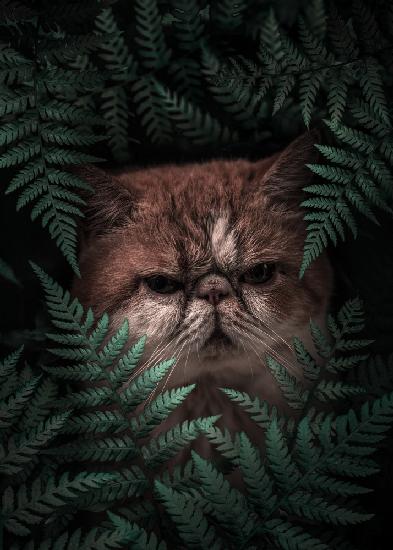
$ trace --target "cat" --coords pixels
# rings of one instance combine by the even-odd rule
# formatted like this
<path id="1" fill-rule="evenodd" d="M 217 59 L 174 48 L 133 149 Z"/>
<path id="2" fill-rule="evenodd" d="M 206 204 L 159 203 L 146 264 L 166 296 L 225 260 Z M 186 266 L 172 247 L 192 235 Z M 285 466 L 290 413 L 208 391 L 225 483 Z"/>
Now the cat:
<path id="1" fill-rule="evenodd" d="M 323 254 L 307 269 L 303 278 L 299 279 L 306 227 L 300 203 L 303 197 L 302 188 L 309 184 L 313 173 L 304 164 L 316 161 L 315 134 L 309 131 L 295 140 L 281 152 L 255 162 L 242 159 L 212 161 L 180 165 L 173 164 L 140 169 L 134 168 L 105 172 L 91 166 L 84 166 L 79 174 L 96 189 L 88 202 L 80 255 L 81 278 L 74 281 L 73 290 L 85 306 L 91 306 L 98 317 L 105 311 L 111 316 L 113 332 L 127 317 L 133 341 L 143 335 L 147 335 L 144 368 L 166 358 L 175 357 L 177 361 L 157 391 L 191 383 L 198 385 L 180 407 L 154 432 L 153 436 L 186 419 L 218 414 L 222 415 L 217 424 L 235 431 L 246 430 L 255 441 L 261 436 L 255 432 L 255 427 L 218 388 L 229 387 L 244 391 L 288 411 L 280 391 L 265 363 L 265 352 L 279 361 L 292 373 L 301 378 L 301 371 L 295 360 L 291 342 L 295 335 L 301 338 L 309 349 L 313 349 L 308 327 L 311 318 L 323 328 L 333 290 L 333 271 L 327 256 Z M 209 446 L 202 440 L 193 446 L 206 457 L 210 456 Z"/>

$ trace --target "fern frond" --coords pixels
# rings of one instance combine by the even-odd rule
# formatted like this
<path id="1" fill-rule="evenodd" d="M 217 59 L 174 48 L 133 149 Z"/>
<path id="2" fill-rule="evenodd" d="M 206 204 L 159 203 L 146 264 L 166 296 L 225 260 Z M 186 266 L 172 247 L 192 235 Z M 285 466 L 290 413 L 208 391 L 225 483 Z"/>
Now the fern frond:
<path id="1" fill-rule="evenodd" d="M 67 473 L 62 475 L 58 480 L 50 478 L 45 482 L 38 478 L 29 490 L 24 486 L 19 487 L 17 491 L 9 487 L 6 492 L 2 511 L 5 528 L 15 535 L 26 535 L 30 533 L 32 528 L 40 523 L 55 510 L 59 510 L 61 506 L 65 507 L 69 503 L 77 504 L 81 496 L 113 480 L 113 475 L 106 473 L 89 473 L 83 472 L 70 479 Z"/>
<path id="2" fill-rule="evenodd" d="M 164 433 L 152 441 L 149 445 L 142 448 L 142 453 L 145 459 L 146 463 L 149 467 L 155 467 L 159 464 L 170 459 L 178 453 L 187 443 L 195 440 L 201 433 L 205 433 L 219 417 L 215 416 L 210 416 L 212 417 L 200 418 L 193 420 L 187 420 Z"/>
<path id="3" fill-rule="evenodd" d="M 21 473 L 26 466 L 33 461 L 35 457 L 61 430 L 69 416 L 69 413 L 64 413 L 59 415 L 50 417 L 33 428 L 27 429 L 15 437 L 9 437 L 7 444 L 8 448 L 0 460 L 0 472 L 9 476 Z"/>
<path id="4" fill-rule="evenodd" d="M 240 433 L 239 439 L 240 443 L 239 448 L 239 465 L 251 502 L 259 514 L 263 517 L 269 514 L 276 504 L 277 500 L 277 496 L 276 489 L 273 482 L 266 469 L 259 451 L 251 442 L 245 433 Z"/>
<path id="5" fill-rule="evenodd" d="M 203 112 L 199 106 L 194 105 L 184 97 L 179 97 L 177 93 L 165 88 L 156 82 L 156 92 L 160 97 L 170 118 L 178 130 L 180 130 L 183 136 L 196 145 L 205 145 L 211 143 L 223 143 L 232 142 L 237 140 L 237 133 L 222 125 L 207 112 Z"/>
<path id="6" fill-rule="evenodd" d="M 171 126 L 162 98 L 157 92 L 155 82 L 152 78 L 146 77 L 141 77 L 138 81 L 134 83 L 131 89 L 133 101 L 136 106 L 135 110 L 140 119 L 143 128 L 152 143 L 163 144 L 170 142 L 172 133 Z"/>
<path id="7" fill-rule="evenodd" d="M 292 459 L 284 434 L 277 421 L 273 418 L 266 432 L 266 453 L 268 460 L 269 468 L 278 487 L 288 490 L 293 485 L 300 482 L 302 476 L 298 468 Z"/>
<path id="8" fill-rule="evenodd" d="M 288 373 L 287 369 L 270 356 L 266 356 L 266 362 L 268 367 L 276 380 L 288 403 L 293 409 L 302 409 L 308 398 L 308 391 L 303 389 L 301 383 L 293 376 Z"/>
<path id="9" fill-rule="evenodd" d="M 8 97 L 2 95 L 0 102 L 0 117 L 5 119 L 0 135 L 0 143 L 7 146 L 0 156 L 0 167 L 16 167 L 17 171 L 7 189 L 8 193 L 21 189 L 17 204 L 17 210 L 29 204 L 33 207 L 32 220 L 40 218 L 42 226 L 46 228 L 77 274 L 79 274 L 76 253 L 76 220 L 83 215 L 80 207 L 85 203 L 79 194 L 87 185 L 65 172 L 54 182 L 51 176 L 59 164 L 95 162 L 97 158 L 81 150 L 98 142 L 103 138 L 97 135 L 91 126 L 97 123 L 97 118 L 76 104 L 78 96 L 88 92 L 103 83 L 102 77 L 95 71 L 74 71 L 66 66 L 69 59 L 81 52 L 93 50 L 100 41 L 99 35 L 72 35 L 59 31 L 55 37 L 43 36 L 40 18 L 31 23 L 36 30 L 34 48 L 31 43 L 29 47 L 32 52 L 32 60 L 10 48 L 0 49 L 0 70 L 13 89 Z M 22 51 L 24 45 L 18 44 Z M 74 187 L 73 193 L 68 187 Z"/>
<path id="10" fill-rule="evenodd" d="M 195 507 L 195 503 L 183 494 L 165 485 L 157 480 L 155 483 L 155 488 L 160 499 L 163 503 L 165 508 L 177 527 L 180 536 L 188 548 L 201 548 L 205 549 L 212 548 L 217 549 L 222 548 L 223 541 L 220 540 L 213 526 L 209 526 L 202 509 Z"/>
<path id="11" fill-rule="evenodd" d="M 161 24 L 157 2 L 157 0 L 136 0 L 134 4 L 136 27 L 136 32 L 135 41 L 138 46 L 138 52 L 141 65 L 148 70 L 155 70 L 160 69 L 167 65 L 171 55 L 171 51 L 166 44 L 165 38 Z"/>
<path id="12" fill-rule="evenodd" d="M 211 444 L 215 445 L 220 454 L 231 461 L 233 464 L 238 465 L 239 463 L 239 451 L 237 438 L 234 440 L 231 434 L 227 428 L 221 429 L 215 426 L 202 426 L 201 429 L 204 434 L 210 442 Z"/>
<path id="13" fill-rule="evenodd" d="M 130 411 L 147 398 L 153 391 L 159 382 L 173 365 L 175 360 L 167 360 L 161 362 L 154 366 L 144 371 L 120 393 L 120 398 L 124 403 L 126 409 Z"/>
<path id="14" fill-rule="evenodd" d="M 245 392 L 240 392 L 240 391 L 228 388 L 220 388 L 232 401 L 239 404 L 249 414 L 253 421 L 263 429 L 265 430 L 270 424 L 271 420 L 275 420 L 279 423 L 280 427 L 285 427 L 290 431 L 293 424 L 290 420 L 279 414 L 277 409 L 275 406 L 271 406 L 266 402 L 261 400 L 257 397 L 253 398 Z"/>
<path id="15" fill-rule="evenodd" d="M 119 28 L 111 8 L 104 8 L 96 18 L 96 27 L 108 38 L 101 46 L 99 57 L 103 60 L 105 69 L 111 74 L 111 79 L 115 81 L 117 85 L 106 87 L 101 94 L 102 99 L 101 110 L 109 136 L 108 144 L 116 161 L 123 162 L 129 160 L 128 113 L 128 102 L 127 89 L 124 84 L 136 79 L 137 63 L 130 51 L 123 35 Z"/>
<path id="16" fill-rule="evenodd" d="M 233 533 L 236 539 L 242 540 L 248 536 L 253 528 L 253 519 L 250 514 L 247 504 L 242 494 L 236 489 L 231 487 L 229 483 L 217 469 L 211 464 L 198 455 L 195 451 L 192 451 L 192 458 L 195 466 L 196 472 L 200 479 L 201 483 L 201 490 L 206 498 L 212 505 L 212 513 L 224 528 Z"/>
<path id="17" fill-rule="evenodd" d="M 300 527 L 282 519 L 273 519 L 266 522 L 264 527 L 265 531 L 273 536 L 283 550 L 329 550 L 330 546 L 319 540 L 305 531 Z"/>
<path id="18" fill-rule="evenodd" d="M 136 550 L 143 550 L 147 549 L 152 550 L 166 550 L 167 547 L 165 541 L 157 541 L 157 536 L 153 533 L 149 534 L 146 530 L 134 523 L 132 523 L 126 519 L 111 512 L 108 512 L 109 519 L 112 521 L 116 535 L 119 537 L 123 544 L 132 543 L 132 547 Z"/>
<path id="19" fill-rule="evenodd" d="M 54 455 L 55 458 L 60 461 L 66 460 L 85 461 L 104 462 L 129 460 L 135 458 L 138 454 L 136 446 L 132 438 L 127 435 L 123 435 L 120 437 L 108 437 L 97 439 L 87 439 L 73 443 L 68 444 L 58 447 L 52 451 L 47 451 L 47 454 Z"/>
<path id="20" fill-rule="evenodd" d="M 173 34 L 178 48 L 188 53 L 193 51 L 199 47 L 203 35 L 204 27 L 203 19 L 199 15 L 200 8 L 198 2 L 195 0 L 171 0 L 170 4 L 174 18 L 175 18 L 172 29 Z"/>
<path id="21" fill-rule="evenodd" d="M 224 78 L 225 82 L 222 81 L 216 82 L 218 76 L 220 72 L 226 73 L 226 67 L 221 67 L 217 58 L 205 48 L 202 52 L 202 71 L 208 82 L 210 92 L 212 93 L 215 100 L 222 106 L 223 110 L 242 126 L 247 129 L 254 128 L 256 125 L 255 115 L 257 104 L 263 97 L 269 88 L 265 87 L 264 92 L 255 94 L 254 86 L 248 85 L 234 75 L 233 77 Z"/>
<path id="22" fill-rule="evenodd" d="M 138 417 L 131 420 L 131 425 L 136 437 L 140 438 L 145 437 L 157 426 L 164 421 L 173 410 L 180 405 L 191 391 L 195 388 L 195 384 L 190 384 L 190 385 L 165 391 L 164 393 L 158 395 L 156 399 L 146 406 L 143 412 Z"/>

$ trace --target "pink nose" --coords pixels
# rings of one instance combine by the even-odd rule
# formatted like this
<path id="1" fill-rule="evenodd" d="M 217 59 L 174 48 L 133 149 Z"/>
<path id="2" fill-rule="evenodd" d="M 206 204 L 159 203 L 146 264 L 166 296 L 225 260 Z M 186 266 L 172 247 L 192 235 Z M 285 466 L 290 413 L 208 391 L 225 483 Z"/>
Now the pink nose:
<path id="1" fill-rule="evenodd" d="M 233 290 L 229 282 L 225 277 L 218 275 L 207 275 L 200 280 L 197 285 L 196 290 L 196 296 L 202 299 L 206 300 L 213 305 L 217 305 L 221 300 L 228 296 L 233 295 Z"/>

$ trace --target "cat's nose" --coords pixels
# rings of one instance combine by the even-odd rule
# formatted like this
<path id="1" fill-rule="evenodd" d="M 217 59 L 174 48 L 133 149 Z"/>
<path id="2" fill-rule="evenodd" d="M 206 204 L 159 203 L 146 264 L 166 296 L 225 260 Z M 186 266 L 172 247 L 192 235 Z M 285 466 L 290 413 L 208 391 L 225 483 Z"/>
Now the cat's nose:
<path id="1" fill-rule="evenodd" d="M 225 277 L 217 275 L 207 275 L 200 280 L 197 285 L 196 290 L 196 296 L 202 299 L 206 300 L 213 305 L 217 305 L 220 301 L 226 297 L 234 294 L 233 290 L 229 282 Z"/>

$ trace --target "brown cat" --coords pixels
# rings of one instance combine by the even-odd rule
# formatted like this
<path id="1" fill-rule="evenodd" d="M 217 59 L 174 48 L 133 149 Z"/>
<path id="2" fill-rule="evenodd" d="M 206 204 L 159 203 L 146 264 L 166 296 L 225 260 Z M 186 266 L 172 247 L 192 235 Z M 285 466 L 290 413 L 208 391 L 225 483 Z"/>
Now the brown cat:
<path id="1" fill-rule="evenodd" d="M 306 229 L 299 203 L 302 199 L 301 188 L 307 185 L 313 174 L 304 165 L 315 160 L 314 135 L 309 133 L 300 137 L 280 153 L 257 162 L 242 160 L 216 160 L 197 164 L 171 165 L 106 173 L 93 167 L 84 167 L 82 174 L 96 189 L 90 200 L 80 258 L 82 278 L 75 280 L 73 291 L 86 306 L 92 306 L 97 316 L 107 311 L 111 316 L 114 330 L 127 317 L 132 340 L 147 334 L 145 367 L 165 358 L 175 357 L 177 362 L 160 388 L 197 382 L 197 388 L 158 431 L 163 431 L 181 420 L 212 414 L 223 414 L 222 424 L 237 430 L 245 429 L 244 419 L 217 387 L 232 387 L 266 399 L 273 404 L 285 406 L 277 385 L 265 365 L 264 354 L 268 353 L 297 375 L 302 376 L 290 346 L 293 336 L 297 335 L 312 349 L 308 327 L 310 318 L 323 325 L 332 290 L 332 271 L 325 254 L 311 265 L 302 279 L 298 278 Z"/>

